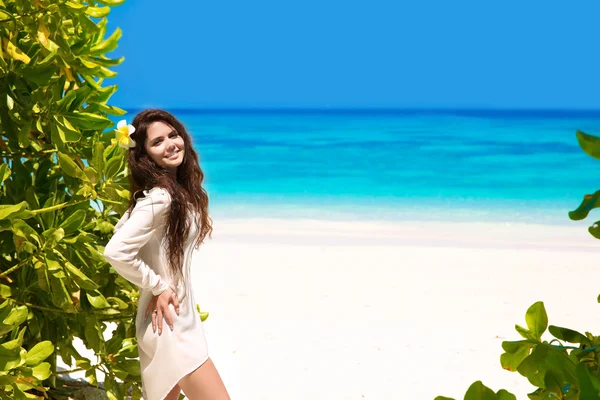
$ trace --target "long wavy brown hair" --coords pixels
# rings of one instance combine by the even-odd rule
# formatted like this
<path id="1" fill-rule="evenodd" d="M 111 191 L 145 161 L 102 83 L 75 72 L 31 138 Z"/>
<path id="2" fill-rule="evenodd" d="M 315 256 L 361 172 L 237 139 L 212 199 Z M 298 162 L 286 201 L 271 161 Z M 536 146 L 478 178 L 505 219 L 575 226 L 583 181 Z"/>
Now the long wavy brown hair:
<path id="1" fill-rule="evenodd" d="M 141 112 L 134 118 L 132 124 L 135 128 L 135 132 L 130 136 L 136 143 L 136 147 L 129 149 L 128 160 L 130 191 L 129 209 L 133 208 L 137 201 L 137 194 L 143 190 L 147 190 L 157 187 L 165 188 L 171 196 L 170 211 L 166 225 L 167 253 L 169 269 L 177 285 L 181 280 L 185 284 L 183 277 L 184 244 L 189 234 L 190 227 L 188 218 L 192 211 L 196 211 L 198 216 L 195 222 L 199 232 L 194 245 L 197 249 L 207 236 L 211 237 L 212 227 L 212 221 L 209 216 L 208 209 L 209 198 L 207 192 L 202 186 L 204 179 L 204 174 L 199 164 L 199 157 L 193 147 L 191 138 L 182 123 L 167 111 L 156 109 L 149 109 Z M 169 173 L 167 169 L 155 163 L 146 151 L 145 144 L 147 137 L 147 129 L 152 123 L 161 121 L 173 128 L 184 138 L 184 157 L 182 162 L 177 168 L 176 177 Z"/>

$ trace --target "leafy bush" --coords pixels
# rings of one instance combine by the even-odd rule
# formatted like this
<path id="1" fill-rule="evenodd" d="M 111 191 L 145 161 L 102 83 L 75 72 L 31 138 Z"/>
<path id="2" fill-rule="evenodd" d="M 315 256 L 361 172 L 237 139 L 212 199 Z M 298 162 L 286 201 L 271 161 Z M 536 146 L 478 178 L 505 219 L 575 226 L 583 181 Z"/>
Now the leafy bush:
<path id="1" fill-rule="evenodd" d="M 537 302 L 530 307 L 526 314 L 527 329 L 516 324 L 516 331 L 525 339 L 518 341 L 504 341 L 502 345 L 504 352 L 500 359 L 502 367 L 510 371 L 518 372 L 529 380 L 538 389 L 527 396 L 533 400 L 547 399 L 584 400 L 600 400 L 600 378 L 598 374 L 600 366 L 600 336 L 594 336 L 587 331 L 585 335 L 570 329 L 549 325 L 543 302 Z M 504 390 L 495 393 L 480 382 L 475 382 L 466 393 L 465 400 L 504 400 L 515 399 L 515 396 Z M 542 335 L 547 329 L 554 337 L 550 342 L 541 340 Z M 449 398 L 438 396 L 435 400 L 448 400 Z M 576 344 L 576 346 L 566 345 L 566 343 Z"/>
<path id="2" fill-rule="evenodd" d="M 128 391 L 134 399 L 140 397 L 140 373 L 133 321 L 138 289 L 116 274 L 103 258 L 103 248 L 120 216 L 126 209 L 129 196 L 123 150 L 118 147 L 112 134 L 102 134 L 114 125 L 107 115 L 124 115 L 124 111 L 107 103 L 117 86 L 103 86 L 104 79 L 116 76 L 109 68 L 123 61 L 105 56 L 116 48 L 121 32 L 118 28 L 107 37 L 106 28 L 110 7 L 119 4 L 124 0 L 34 0 L 0 0 L 0 161 L 0 398 L 39 398 L 57 387 L 57 355 L 74 370 L 82 370 L 93 385 L 97 383 L 97 370 L 105 373 L 105 388 L 110 399 L 123 399 Z M 77 337 L 99 357 L 97 363 L 80 355 L 72 343 Z M 105 341 L 103 335 L 108 322 L 119 322 L 111 340 Z"/>

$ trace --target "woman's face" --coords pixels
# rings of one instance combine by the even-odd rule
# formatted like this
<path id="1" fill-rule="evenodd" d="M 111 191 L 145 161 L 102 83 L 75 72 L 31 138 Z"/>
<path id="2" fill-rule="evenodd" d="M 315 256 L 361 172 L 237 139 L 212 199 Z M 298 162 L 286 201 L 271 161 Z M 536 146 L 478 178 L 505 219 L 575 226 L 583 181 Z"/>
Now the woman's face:
<path id="1" fill-rule="evenodd" d="M 179 165 L 183 162 L 184 152 L 184 141 L 182 136 L 171 126 L 161 121 L 157 121 L 150 124 L 147 129 L 147 137 L 144 145 L 147 153 L 155 163 L 168 169 L 171 173 L 175 174 Z"/>

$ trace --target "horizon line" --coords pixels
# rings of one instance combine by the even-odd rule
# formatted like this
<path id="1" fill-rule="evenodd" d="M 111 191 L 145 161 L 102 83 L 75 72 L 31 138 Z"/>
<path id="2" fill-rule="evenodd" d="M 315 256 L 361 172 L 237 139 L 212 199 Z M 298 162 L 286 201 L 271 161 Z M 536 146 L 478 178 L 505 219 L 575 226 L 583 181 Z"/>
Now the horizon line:
<path id="1" fill-rule="evenodd" d="M 436 114 L 474 115 L 525 116 L 544 116 L 548 117 L 557 116 L 579 116 L 583 117 L 587 116 L 600 117 L 600 108 L 482 108 L 468 107 L 460 108 L 410 108 L 388 107 L 196 107 L 192 108 L 178 107 L 132 107 L 124 108 L 129 113 L 138 112 L 145 109 L 160 108 L 174 113 L 191 114 L 271 114 L 360 114 L 364 115 L 369 114 L 383 115 Z"/>
<path id="2" fill-rule="evenodd" d="M 208 106 L 180 107 L 162 106 L 160 107 L 182 110 L 227 110 L 231 109 L 252 110 L 281 110 L 279 109 L 288 110 L 418 110 L 416 111 L 425 110 L 497 110 L 501 111 L 506 110 L 595 110 L 600 111 L 600 106 L 596 108 L 590 107 L 534 107 L 478 107 L 422 107 L 405 107 L 395 106 L 391 107 L 379 106 Z M 143 106 L 130 106 L 125 106 L 126 107 L 138 109 L 145 108 L 151 108 L 151 106 L 141 107 Z"/>

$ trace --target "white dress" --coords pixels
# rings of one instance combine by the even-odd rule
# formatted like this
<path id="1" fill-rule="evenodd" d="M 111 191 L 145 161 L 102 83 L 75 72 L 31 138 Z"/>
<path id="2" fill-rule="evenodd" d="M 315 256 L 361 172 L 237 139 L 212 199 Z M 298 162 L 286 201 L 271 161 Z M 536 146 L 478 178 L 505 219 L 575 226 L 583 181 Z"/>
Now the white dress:
<path id="1" fill-rule="evenodd" d="M 104 257 L 121 276 L 139 287 L 140 295 L 136 319 L 136 331 L 141 369 L 143 396 L 145 400 L 162 400 L 173 389 L 180 379 L 202 365 L 208 358 L 207 345 L 201 320 L 197 311 L 190 276 L 190 267 L 195 241 L 199 231 L 194 222 L 190 218 L 190 233 L 184 245 L 183 273 L 186 284 L 173 285 L 166 260 L 166 223 L 169 213 L 171 198 L 167 190 L 157 187 L 150 190 L 144 190 L 145 197 L 138 200 L 132 212 L 125 212 L 115 227 L 114 235 L 105 247 Z M 177 293 L 180 304 L 180 316 L 175 313 L 173 305 L 169 305 L 174 323 L 174 329 L 172 332 L 165 319 L 161 336 L 153 332 L 150 316 L 144 321 L 146 309 L 154 294 L 168 286 Z"/>

